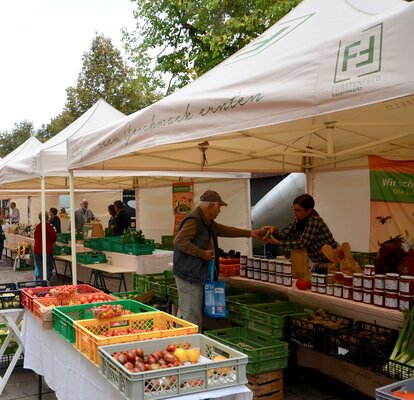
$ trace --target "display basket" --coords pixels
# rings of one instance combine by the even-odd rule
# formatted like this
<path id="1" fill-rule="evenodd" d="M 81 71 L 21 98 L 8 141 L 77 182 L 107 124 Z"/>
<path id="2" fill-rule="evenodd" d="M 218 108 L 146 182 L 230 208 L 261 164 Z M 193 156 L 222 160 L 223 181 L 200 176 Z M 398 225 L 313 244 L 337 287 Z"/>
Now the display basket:
<path id="1" fill-rule="evenodd" d="M 53 321 L 53 308 L 60 306 L 68 306 L 79 305 L 83 302 L 88 303 L 95 305 L 99 303 L 116 300 L 115 296 L 101 292 L 99 293 L 89 293 L 77 294 L 69 298 L 63 298 L 59 299 L 55 297 L 47 297 L 35 299 L 33 301 L 32 308 L 32 312 L 34 316 L 38 319 L 42 321 L 47 322 Z"/>
<path id="2" fill-rule="evenodd" d="M 393 395 L 393 392 L 399 391 L 411 393 L 414 393 L 414 377 L 394 383 L 378 388 L 376 388 L 375 393 L 376 395 L 375 400 L 399 400 L 403 398 L 400 396 L 398 397 Z"/>
<path id="3" fill-rule="evenodd" d="M 70 246 L 66 246 L 54 245 L 53 248 L 53 255 L 71 255 L 71 248 Z"/>
<path id="4" fill-rule="evenodd" d="M 262 334 L 271 336 L 276 339 L 284 338 L 287 334 L 287 324 L 285 322 L 288 316 L 300 316 L 312 313 L 316 309 L 300 304 L 287 301 L 281 301 L 279 302 L 250 305 L 246 307 L 246 318 L 245 327 Z"/>
<path id="5" fill-rule="evenodd" d="M 392 353 L 395 343 L 393 342 L 387 342 L 375 344 L 370 347 L 371 357 L 371 369 L 374 371 L 389 377 L 396 380 L 404 380 L 409 378 L 414 377 L 414 366 L 403 363 L 396 361 L 390 360 L 389 358 Z"/>
<path id="6" fill-rule="evenodd" d="M 40 287 L 33 287 L 29 286 L 21 289 L 21 304 L 30 311 L 33 311 L 33 300 L 40 298 L 49 297 L 49 293 L 50 289 L 58 289 L 63 286 L 56 286 L 52 287 L 48 286 Z M 81 284 L 77 285 L 74 285 L 78 294 L 104 293 L 101 290 L 87 284 Z M 40 282 L 39 280 L 34 282 Z"/>
<path id="7" fill-rule="evenodd" d="M 186 335 L 197 333 L 199 328 L 196 325 L 160 311 L 137 314 L 127 315 L 107 320 L 94 320 L 75 321 L 74 326 L 76 333 L 75 347 L 87 358 L 96 365 L 99 365 L 99 361 L 98 346 L 120 343 L 139 340 L 153 339 L 173 336 Z M 117 334 L 117 336 L 104 336 L 104 334 L 110 335 Z M 124 334 L 118 334 L 121 332 L 127 332 Z M 132 331 L 134 333 L 127 333 Z"/>
<path id="8" fill-rule="evenodd" d="M 136 342 L 100 347 L 99 352 L 102 359 L 100 370 L 103 376 L 129 400 L 142 399 L 140 400 L 161 399 L 211 390 L 240 385 L 247 383 L 246 372 L 247 356 L 240 352 L 212 339 L 200 334 L 188 335 L 154 340 L 146 342 Z M 165 349 L 170 343 L 185 349 L 191 347 L 200 349 L 200 362 L 194 364 L 137 373 L 132 373 L 110 355 L 116 352 L 134 349 L 138 347 L 143 348 L 145 355 L 157 350 Z M 215 361 L 217 355 L 224 359 Z"/>
<path id="9" fill-rule="evenodd" d="M 0 309 L 6 309 L 21 308 L 20 295 L 20 291 L 15 283 L 0 283 Z"/>
<path id="10" fill-rule="evenodd" d="M 154 292 L 156 296 L 163 300 L 168 300 L 168 287 L 171 285 L 175 284 L 175 278 L 173 277 L 171 278 L 167 278 L 163 280 L 159 281 L 148 281 L 148 290 Z"/>
<path id="11" fill-rule="evenodd" d="M 248 355 L 247 373 L 251 375 L 287 368 L 288 364 L 288 344 L 282 341 L 267 337 L 246 328 L 237 327 L 209 331 L 205 332 L 205 335 L 235 349 Z"/>
<path id="12" fill-rule="evenodd" d="M 236 324 L 243 326 L 245 322 L 246 314 L 246 306 L 254 304 L 261 304 L 268 300 L 273 301 L 275 297 L 271 298 L 265 294 L 261 293 L 244 293 L 244 294 L 229 296 L 226 297 L 227 319 Z"/>
<path id="13" fill-rule="evenodd" d="M 220 274 L 220 276 L 228 277 L 233 276 L 239 276 L 240 274 L 240 264 L 220 264 L 219 268 Z"/>
<path id="14" fill-rule="evenodd" d="M 106 263 L 106 256 L 104 253 L 94 252 L 84 252 L 82 253 L 77 253 L 76 255 L 76 259 L 78 263 L 83 264 L 91 264 Z"/>
<path id="15" fill-rule="evenodd" d="M 166 270 L 161 273 L 147 274 L 141 274 L 133 273 L 133 290 L 143 293 L 149 291 L 149 281 L 156 282 L 162 282 L 169 278 L 173 278 L 173 274 L 171 270 Z"/>
<path id="16" fill-rule="evenodd" d="M 123 252 L 127 254 L 136 255 L 146 255 L 151 254 L 154 252 L 155 246 L 153 243 L 147 244 L 141 244 L 135 243 L 131 244 L 125 243 L 127 244 L 124 244 Z"/>
<path id="17" fill-rule="evenodd" d="M 75 343 L 76 337 L 75 329 L 73 326 L 74 321 L 81 320 L 94 319 L 93 308 L 102 305 L 122 305 L 123 309 L 135 313 L 153 312 L 158 310 L 154 308 L 133 300 L 115 300 L 117 301 L 102 302 L 90 304 L 83 304 L 72 306 L 56 307 L 52 309 L 54 324 L 54 330 L 64 338 L 71 343 Z"/>
<path id="18" fill-rule="evenodd" d="M 71 234 L 70 232 L 68 233 L 57 233 L 57 242 L 64 243 L 68 244 L 71 238 Z"/>
<path id="19" fill-rule="evenodd" d="M 97 250 L 100 251 L 104 250 L 103 247 L 103 238 L 84 238 L 84 243 L 83 243 L 85 248 L 89 248 L 93 250 Z"/>
<path id="20" fill-rule="evenodd" d="M 353 324 L 353 320 L 348 318 L 343 317 L 332 314 L 326 313 L 331 323 L 332 327 L 320 324 L 320 321 L 309 320 L 308 316 L 291 316 L 289 319 L 289 341 L 303 347 L 311 349 L 320 352 L 324 352 L 325 337 L 328 333 L 334 336 L 334 335 L 338 336 L 343 330 L 350 330 Z M 332 328 L 337 324 L 338 328 Z"/>
<path id="21" fill-rule="evenodd" d="M 370 347 L 375 344 L 390 342 L 394 343 L 398 336 L 398 331 L 392 329 L 361 321 L 357 321 L 352 329 L 347 331 L 343 331 L 338 335 L 328 331 L 325 337 L 325 353 L 361 366 L 367 366 L 371 364 L 370 352 L 371 354 Z"/>
<path id="22" fill-rule="evenodd" d="M 11 363 L 14 355 L 14 353 L 12 354 L 4 354 L 0 359 L 0 369 L 7 369 Z M 24 358 L 24 354 L 22 353 L 18 359 L 15 365 L 15 367 L 21 367 L 23 366 Z"/>

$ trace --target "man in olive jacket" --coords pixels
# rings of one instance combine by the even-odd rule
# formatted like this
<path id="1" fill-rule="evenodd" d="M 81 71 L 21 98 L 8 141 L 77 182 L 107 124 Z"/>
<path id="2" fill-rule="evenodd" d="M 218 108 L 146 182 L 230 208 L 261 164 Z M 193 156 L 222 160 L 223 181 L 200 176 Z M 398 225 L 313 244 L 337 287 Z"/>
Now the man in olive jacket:
<path id="1" fill-rule="evenodd" d="M 204 285 L 206 278 L 208 264 L 210 260 L 214 260 L 218 269 L 219 258 L 217 237 L 253 237 L 261 239 L 261 230 L 259 229 L 253 231 L 221 225 L 214 221 L 219 214 L 222 206 L 227 206 L 218 193 L 208 189 L 200 198 L 200 204 L 194 211 L 185 217 L 181 223 L 174 241 L 174 249 L 173 272 L 175 276 L 179 299 L 178 317 L 198 325 L 200 333 L 202 330 L 203 303 Z"/>

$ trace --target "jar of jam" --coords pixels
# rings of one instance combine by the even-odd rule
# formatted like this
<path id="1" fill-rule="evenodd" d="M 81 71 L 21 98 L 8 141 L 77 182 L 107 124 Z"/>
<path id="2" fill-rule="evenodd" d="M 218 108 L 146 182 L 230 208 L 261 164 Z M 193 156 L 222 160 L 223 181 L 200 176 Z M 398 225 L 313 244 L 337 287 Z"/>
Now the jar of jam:
<path id="1" fill-rule="evenodd" d="M 343 298 L 345 299 L 352 300 L 352 286 L 343 286 L 342 295 Z"/>
<path id="2" fill-rule="evenodd" d="M 276 273 L 276 284 L 284 285 L 283 284 L 283 275 L 281 274 Z"/>
<path id="3" fill-rule="evenodd" d="M 242 277 L 246 277 L 247 273 L 247 266 L 243 264 L 240 264 L 240 276 Z"/>
<path id="4" fill-rule="evenodd" d="M 292 286 L 292 275 L 290 274 L 283 274 L 283 285 L 286 286 Z"/>
<path id="5" fill-rule="evenodd" d="M 402 310 L 410 310 L 414 302 L 414 296 L 410 295 L 405 295 L 400 293 L 399 298 L 399 308 Z"/>
<path id="6" fill-rule="evenodd" d="M 326 289 L 326 294 L 332 296 L 333 296 L 334 292 L 334 284 L 327 284 Z"/>
<path id="7" fill-rule="evenodd" d="M 268 267 L 269 273 L 276 273 L 276 260 L 269 260 L 268 263 Z"/>
<path id="8" fill-rule="evenodd" d="M 290 261 L 285 261 L 283 264 L 283 274 L 291 274 L 292 272 L 292 265 Z"/>
<path id="9" fill-rule="evenodd" d="M 324 274 L 317 274 L 317 283 L 318 285 L 322 285 L 325 286 L 326 284 L 326 275 Z"/>
<path id="10" fill-rule="evenodd" d="M 332 273 L 328 273 L 326 276 L 326 282 L 328 285 L 331 284 L 333 285 L 335 282 L 335 275 Z"/>
<path id="11" fill-rule="evenodd" d="M 269 283 L 276 283 L 276 276 L 275 272 L 269 272 Z"/>
<path id="12" fill-rule="evenodd" d="M 352 294 L 353 301 L 358 302 L 362 302 L 363 298 L 363 293 L 362 288 L 357 288 L 353 287 L 353 291 Z"/>
<path id="13" fill-rule="evenodd" d="M 311 283 L 311 291 L 313 292 L 317 292 L 318 290 L 318 285 L 313 283 Z"/>
<path id="14" fill-rule="evenodd" d="M 410 296 L 414 295 L 414 276 L 408 275 L 401 275 L 399 279 L 399 293 L 401 294 Z"/>
<path id="15" fill-rule="evenodd" d="M 317 285 L 318 281 L 318 276 L 320 275 L 316 273 L 312 273 L 311 276 L 311 284 L 313 284 Z"/>
<path id="16" fill-rule="evenodd" d="M 384 307 L 388 309 L 398 309 L 399 305 L 399 296 L 397 292 L 395 292 L 385 291 L 384 302 Z"/>
<path id="17" fill-rule="evenodd" d="M 375 306 L 382 307 L 384 306 L 384 298 L 385 294 L 384 290 L 381 290 L 375 289 L 373 293 L 373 303 Z"/>
<path id="18" fill-rule="evenodd" d="M 254 268 L 254 280 L 261 280 L 261 272 L 260 268 Z"/>
<path id="19" fill-rule="evenodd" d="M 364 276 L 365 275 L 366 275 L 370 276 L 375 275 L 375 266 L 373 265 L 365 265 L 363 269 Z"/>
<path id="20" fill-rule="evenodd" d="M 363 274 L 361 273 L 354 273 L 353 276 L 353 287 L 356 288 L 362 288 L 363 282 Z"/>
<path id="21" fill-rule="evenodd" d="M 389 273 L 385 274 L 385 290 L 389 292 L 397 292 L 399 288 L 399 274 L 395 273 Z"/>
<path id="22" fill-rule="evenodd" d="M 247 256 L 245 255 L 240 255 L 240 265 L 246 265 L 247 263 Z"/>
<path id="23" fill-rule="evenodd" d="M 352 286 L 353 284 L 353 279 L 352 275 L 350 275 L 344 274 L 343 277 L 343 282 L 344 286 Z"/>
<path id="24" fill-rule="evenodd" d="M 374 289 L 379 290 L 384 290 L 385 288 L 385 275 L 381 274 L 378 274 L 374 275 Z"/>
<path id="25" fill-rule="evenodd" d="M 326 285 L 319 285 L 318 283 L 317 288 L 317 292 L 321 294 L 326 294 Z"/>
<path id="26" fill-rule="evenodd" d="M 363 278 L 363 289 L 372 290 L 374 289 L 374 276 L 372 275 L 364 275 Z"/>
<path id="27" fill-rule="evenodd" d="M 276 260 L 276 273 L 280 273 L 281 274 L 283 273 L 284 261 L 286 261 L 287 260 L 283 257 L 284 258 L 279 258 L 279 256 Z"/>
<path id="28" fill-rule="evenodd" d="M 363 303 L 370 304 L 372 304 L 373 298 L 373 290 L 371 290 L 363 289 Z"/>
<path id="29" fill-rule="evenodd" d="M 344 276 L 343 272 L 335 272 L 335 283 L 338 284 L 343 284 L 343 276 Z"/>
<path id="30" fill-rule="evenodd" d="M 334 285 L 334 297 L 338 297 L 341 298 L 342 296 L 342 291 L 343 287 L 342 284 L 336 283 Z"/>
<path id="31" fill-rule="evenodd" d="M 259 258 L 253 258 L 253 266 L 255 269 L 259 268 L 260 270 L 261 263 L 261 259 Z"/>
<path id="32" fill-rule="evenodd" d="M 252 265 L 247 264 L 247 278 L 252 279 L 254 278 L 254 272 L 253 263 L 250 264 Z"/>
<path id="33" fill-rule="evenodd" d="M 266 282 L 268 282 L 269 278 L 269 275 L 268 271 L 263 271 L 262 269 L 261 274 L 261 281 Z"/>

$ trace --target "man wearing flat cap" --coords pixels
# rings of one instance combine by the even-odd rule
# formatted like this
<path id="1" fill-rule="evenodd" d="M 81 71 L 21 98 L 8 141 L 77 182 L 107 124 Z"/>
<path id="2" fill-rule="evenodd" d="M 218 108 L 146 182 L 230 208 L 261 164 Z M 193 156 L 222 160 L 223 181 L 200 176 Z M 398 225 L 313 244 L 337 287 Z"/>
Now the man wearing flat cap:
<path id="1" fill-rule="evenodd" d="M 227 206 L 218 193 L 209 189 L 200 198 L 200 202 L 197 208 L 183 219 L 174 241 L 174 253 L 173 272 L 175 276 L 179 298 L 178 317 L 198 325 L 200 333 L 202 330 L 203 303 L 204 285 L 209 261 L 214 259 L 218 269 L 219 257 L 218 237 L 253 237 L 261 239 L 261 230 L 259 229 L 253 231 L 226 226 L 215 222 L 215 218 L 219 215 L 222 206 Z"/>
<path id="2" fill-rule="evenodd" d="M 93 220 L 95 220 L 95 217 L 93 213 L 88 207 L 88 202 L 86 199 L 82 199 L 80 203 L 80 208 L 76 209 L 75 212 L 75 223 L 76 231 L 77 233 L 81 233 L 83 232 L 83 228 L 85 223 L 89 223 Z"/>

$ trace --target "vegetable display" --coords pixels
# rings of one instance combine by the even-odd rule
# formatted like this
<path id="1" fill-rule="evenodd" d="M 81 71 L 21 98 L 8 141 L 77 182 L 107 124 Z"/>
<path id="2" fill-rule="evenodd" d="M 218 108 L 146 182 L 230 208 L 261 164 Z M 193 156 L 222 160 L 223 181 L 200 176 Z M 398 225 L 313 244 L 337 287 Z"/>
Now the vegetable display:
<path id="1" fill-rule="evenodd" d="M 412 309 L 404 312 L 404 322 L 398 338 L 390 358 L 391 361 L 396 361 L 414 367 L 414 308 L 410 308 Z"/>

